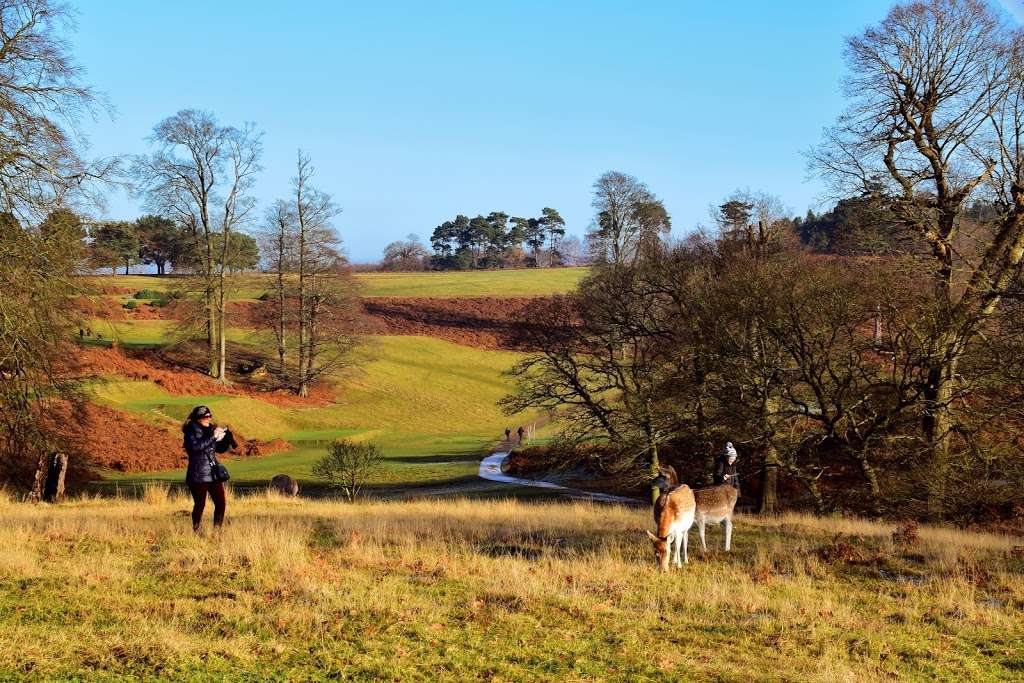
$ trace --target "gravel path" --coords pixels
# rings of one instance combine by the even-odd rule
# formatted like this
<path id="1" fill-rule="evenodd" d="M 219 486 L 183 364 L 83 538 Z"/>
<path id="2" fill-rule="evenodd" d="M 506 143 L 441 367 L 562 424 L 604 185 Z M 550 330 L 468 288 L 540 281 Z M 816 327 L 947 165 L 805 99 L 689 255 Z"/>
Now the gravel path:
<path id="1" fill-rule="evenodd" d="M 515 485 L 557 490 L 568 497 L 603 502 L 637 504 L 637 499 L 603 493 L 586 491 L 571 488 L 545 481 L 525 479 L 505 474 L 503 470 L 504 461 L 510 456 L 508 451 L 499 450 L 481 460 L 478 473 L 481 478 L 492 481 Z"/>

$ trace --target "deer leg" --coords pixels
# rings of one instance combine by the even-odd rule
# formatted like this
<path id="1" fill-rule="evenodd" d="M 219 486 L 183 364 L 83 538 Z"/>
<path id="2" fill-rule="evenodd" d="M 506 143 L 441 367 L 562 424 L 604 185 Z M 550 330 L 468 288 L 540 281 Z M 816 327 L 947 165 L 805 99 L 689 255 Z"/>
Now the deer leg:
<path id="1" fill-rule="evenodd" d="M 689 530 L 687 529 L 682 535 L 683 555 L 683 559 L 684 563 L 688 564 L 688 534 Z"/>
<path id="2" fill-rule="evenodd" d="M 706 540 L 705 531 L 706 521 L 703 516 L 697 519 L 699 536 L 701 544 L 702 552 L 705 553 L 707 552 Z"/>
<path id="3" fill-rule="evenodd" d="M 675 544 L 674 549 L 674 562 L 676 567 L 680 567 L 681 565 L 680 553 L 681 549 L 681 544 L 682 540 L 679 533 L 677 532 L 674 537 Z"/>
<path id="4" fill-rule="evenodd" d="M 730 517 L 725 518 L 725 550 L 728 552 L 731 548 L 732 521 Z"/>

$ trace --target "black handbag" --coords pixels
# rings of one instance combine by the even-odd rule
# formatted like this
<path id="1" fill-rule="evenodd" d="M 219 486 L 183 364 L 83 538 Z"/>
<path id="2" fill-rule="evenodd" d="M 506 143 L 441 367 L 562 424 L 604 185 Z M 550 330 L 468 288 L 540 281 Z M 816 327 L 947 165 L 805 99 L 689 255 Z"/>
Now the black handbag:
<path id="1" fill-rule="evenodd" d="M 222 464 L 214 457 L 207 453 L 208 460 L 209 460 L 211 476 L 214 483 L 230 481 L 230 475 L 226 467 Z"/>

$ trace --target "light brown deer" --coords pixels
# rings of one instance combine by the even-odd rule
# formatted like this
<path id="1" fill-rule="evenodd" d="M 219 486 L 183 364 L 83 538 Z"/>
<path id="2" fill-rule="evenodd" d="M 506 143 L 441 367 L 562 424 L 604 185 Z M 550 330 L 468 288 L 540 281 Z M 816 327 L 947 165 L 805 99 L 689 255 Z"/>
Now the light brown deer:
<path id="1" fill-rule="evenodd" d="M 654 518 L 657 529 L 657 535 L 648 530 L 647 533 L 654 547 L 655 556 L 663 572 L 667 572 L 674 543 L 674 558 L 676 567 L 681 567 L 683 563 L 688 563 L 688 533 L 694 521 L 696 510 L 696 505 L 693 492 L 688 486 L 683 485 L 660 495 L 654 505 Z M 682 562 L 680 558 L 680 551 L 682 551 Z"/>
<path id="2" fill-rule="evenodd" d="M 717 524 L 725 522 L 725 550 L 730 552 L 731 546 L 732 522 L 733 512 L 738 496 L 738 491 L 734 486 L 726 484 L 717 486 L 693 490 L 696 507 L 695 520 L 697 525 L 703 552 L 707 552 L 705 537 L 705 524 Z"/>

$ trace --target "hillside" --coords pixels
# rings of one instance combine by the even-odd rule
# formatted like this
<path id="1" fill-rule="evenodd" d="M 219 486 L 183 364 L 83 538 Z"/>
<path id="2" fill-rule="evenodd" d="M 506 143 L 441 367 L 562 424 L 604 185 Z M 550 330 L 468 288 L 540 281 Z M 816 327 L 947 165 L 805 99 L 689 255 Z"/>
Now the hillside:
<path id="1" fill-rule="evenodd" d="M 354 277 L 363 287 L 362 295 L 369 297 L 421 297 L 428 298 L 474 296 L 533 297 L 570 292 L 591 270 L 585 266 L 547 269 L 506 269 L 473 271 L 395 272 L 356 273 Z M 175 286 L 176 278 L 172 276 L 162 278 L 150 275 L 99 275 L 90 279 L 106 289 L 108 294 L 129 293 L 143 289 L 165 291 Z M 255 299 L 270 286 L 271 275 L 247 274 L 237 277 L 241 285 L 234 290 L 235 299 Z"/>
<path id="2" fill-rule="evenodd" d="M 528 319 L 532 298 L 515 294 L 548 295 L 568 290 L 585 272 L 585 268 L 474 273 L 365 274 L 358 277 L 366 283 L 362 342 L 351 367 L 335 374 L 305 402 L 278 392 L 265 393 L 243 381 L 225 387 L 190 369 L 167 363 L 182 352 L 164 347 L 175 339 L 177 306 L 155 306 L 150 298 L 135 299 L 136 292 L 164 292 L 176 285 L 174 279 L 139 276 L 96 277 L 94 281 L 101 294 L 90 302 L 93 319 L 87 322 L 81 359 L 92 376 L 91 397 L 102 409 L 117 411 L 126 428 L 162 430 L 167 438 L 150 438 L 135 453 L 97 454 L 96 462 L 113 470 L 104 475 L 120 487 L 152 479 L 179 480 L 181 473 L 167 464 L 181 462 L 178 426 L 191 407 L 202 402 L 212 407 L 216 419 L 255 443 L 256 456 L 230 463 L 236 484 L 257 486 L 281 471 L 308 481 L 312 464 L 331 440 L 342 437 L 376 442 L 389 458 L 387 467 L 370 483 L 380 491 L 412 490 L 425 484 L 441 485 L 475 479 L 475 463 L 504 430 L 535 419 L 537 415 L 504 416 L 495 403 L 512 388 L 505 373 L 522 355 L 522 322 Z M 273 344 L 269 332 L 260 329 L 258 311 L 264 276 L 243 276 L 234 292 L 228 335 L 233 354 L 264 355 Z M 121 351 L 104 350 L 115 341 Z M 134 311 L 123 305 L 135 301 Z"/>
<path id="3" fill-rule="evenodd" d="M 657 573 L 643 529 L 649 527 L 649 511 L 610 506 L 471 501 L 346 504 L 258 497 L 230 500 L 227 527 L 219 538 L 194 537 L 185 518 L 189 503 L 157 487 L 141 501 L 84 500 L 43 508 L 0 501 L 6 523 L 0 529 L 0 678 L 113 680 L 143 678 L 183 680 L 323 679 L 408 681 L 445 680 L 725 680 L 850 681 L 897 680 L 1012 680 L 1024 670 L 1024 558 L 1007 537 L 927 528 L 893 534 L 895 526 L 797 516 L 738 519 L 731 554 L 722 553 L 720 529 L 709 531 L 710 555 L 702 557 L 693 532 L 689 565 L 665 575 Z"/>

